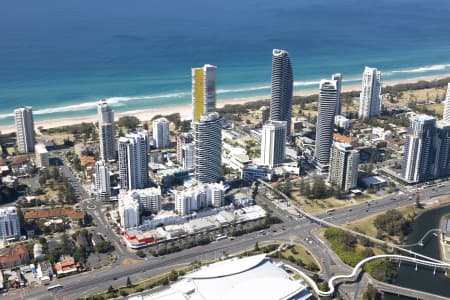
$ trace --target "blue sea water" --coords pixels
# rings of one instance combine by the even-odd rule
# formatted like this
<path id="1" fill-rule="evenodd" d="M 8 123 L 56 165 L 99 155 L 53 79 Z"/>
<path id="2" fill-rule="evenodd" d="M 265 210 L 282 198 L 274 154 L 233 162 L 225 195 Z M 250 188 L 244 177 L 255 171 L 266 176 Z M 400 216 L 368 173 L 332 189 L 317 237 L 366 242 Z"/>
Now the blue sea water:
<path id="1" fill-rule="evenodd" d="M 0 125 L 13 124 L 12 113 L 14 108 L 26 105 L 32 105 L 37 120 L 94 114 L 96 101 L 105 97 L 117 112 L 163 107 L 172 112 L 175 105 L 189 103 L 191 85 L 190 68 L 208 63 L 218 65 L 217 81 L 218 101 L 232 98 L 267 95 L 270 91 L 271 51 L 275 47 L 288 50 L 292 57 L 296 90 L 317 88 L 320 78 L 329 78 L 332 73 L 339 72 L 344 74 L 345 84 L 357 84 L 365 65 L 379 68 L 386 80 L 450 73 L 450 2 L 446 0 L 276 0 L 229 0 L 225 1 L 197 0 L 184 1 L 120 0 L 39 0 L 2 0 L 0 4 Z"/>

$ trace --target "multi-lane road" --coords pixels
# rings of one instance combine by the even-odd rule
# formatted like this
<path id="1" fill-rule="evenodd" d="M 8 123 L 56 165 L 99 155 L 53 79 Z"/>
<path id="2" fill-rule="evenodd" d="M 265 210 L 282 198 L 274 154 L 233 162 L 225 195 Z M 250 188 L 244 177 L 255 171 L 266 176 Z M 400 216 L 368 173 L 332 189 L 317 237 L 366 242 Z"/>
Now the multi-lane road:
<path id="1" fill-rule="evenodd" d="M 177 267 L 188 264 L 195 260 L 204 260 L 221 256 L 223 252 L 234 253 L 253 247 L 256 242 L 262 243 L 274 240 L 279 240 L 287 242 L 294 241 L 302 244 L 319 259 L 322 269 L 322 276 L 327 279 L 338 272 L 347 272 L 350 268 L 342 263 L 332 250 L 319 238 L 313 233 L 321 226 L 304 218 L 290 215 L 277 206 L 263 195 L 267 193 L 262 188 L 257 196 L 257 201 L 265 203 L 277 215 L 283 219 L 284 223 L 268 230 L 266 235 L 259 235 L 255 233 L 249 234 L 230 240 L 221 240 L 204 246 L 200 246 L 160 257 L 153 257 L 130 264 L 116 264 L 112 267 L 80 274 L 56 280 L 53 284 L 61 284 L 64 288 L 52 293 L 48 292 L 45 286 L 22 290 L 20 294 L 10 295 L 9 299 L 74 299 L 107 289 L 110 285 L 117 286 L 124 285 L 128 276 L 135 282 L 170 270 Z M 365 202 L 345 208 L 337 209 L 331 214 L 325 214 L 318 216 L 338 225 L 345 224 L 367 216 L 414 203 L 414 199 L 405 189 L 394 196 L 390 195 L 378 200 L 371 201 L 370 205 Z M 445 186 L 440 188 L 432 187 L 422 190 L 420 196 L 423 201 L 439 195 L 450 194 L 450 187 Z M 339 290 L 349 299 L 356 299 L 361 292 L 361 288 L 364 284 L 342 285 Z M 109 233 L 105 232 L 109 239 L 118 239 L 108 228 Z M 101 215 L 95 220 L 102 225 L 103 219 Z"/>

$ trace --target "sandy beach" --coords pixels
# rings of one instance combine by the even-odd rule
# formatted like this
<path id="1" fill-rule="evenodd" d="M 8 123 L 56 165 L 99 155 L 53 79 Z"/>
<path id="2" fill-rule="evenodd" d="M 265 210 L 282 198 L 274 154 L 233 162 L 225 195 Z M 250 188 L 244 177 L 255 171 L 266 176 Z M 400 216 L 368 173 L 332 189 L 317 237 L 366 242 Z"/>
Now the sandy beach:
<path id="1" fill-rule="evenodd" d="M 136 116 L 138 118 L 142 121 L 147 121 L 152 119 L 156 115 L 165 115 L 179 112 L 182 118 L 190 118 L 191 112 L 191 105 L 189 104 L 177 105 L 179 106 L 163 107 L 135 111 L 131 111 L 116 113 L 116 120 L 123 116 L 130 115 Z M 97 115 L 90 115 L 86 116 L 68 118 L 52 119 L 39 121 L 35 121 L 35 127 L 37 128 L 41 127 L 44 129 L 59 127 L 70 125 L 79 124 L 83 122 L 88 123 L 92 123 L 97 121 Z M 450 74 L 440 74 L 442 75 L 424 76 L 401 80 L 383 81 L 383 86 L 390 86 L 402 83 L 414 83 L 422 80 L 429 81 L 445 78 L 450 76 Z M 217 107 L 220 108 L 228 104 L 244 103 L 266 99 L 270 99 L 270 94 L 263 96 L 259 96 L 221 100 L 219 97 L 217 101 Z M 319 93 L 317 89 L 310 89 L 308 90 L 303 90 L 295 93 L 295 96 L 305 96 Z M 358 84 L 356 85 L 343 86 L 342 92 L 355 91 L 360 91 L 362 87 Z M 0 126 L 0 133 L 10 133 L 15 131 L 13 124 L 9 125 Z"/>

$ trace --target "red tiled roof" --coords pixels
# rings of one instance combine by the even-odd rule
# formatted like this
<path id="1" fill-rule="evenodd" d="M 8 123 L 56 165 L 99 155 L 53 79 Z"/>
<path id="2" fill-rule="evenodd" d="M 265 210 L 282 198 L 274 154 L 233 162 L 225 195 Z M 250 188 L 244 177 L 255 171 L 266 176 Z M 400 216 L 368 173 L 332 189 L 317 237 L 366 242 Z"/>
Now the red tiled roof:
<path id="1" fill-rule="evenodd" d="M 44 209 L 39 209 L 29 210 L 25 212 L 24 213 L 24 219 L 33 219 L 48 218 L 52 218 L 66 216 L 72 219 L 83 219 L 86 213 L 82 211 L 78 212 L 73 210 L 73 208 L 66 208 L 62 207 L 64 208 Z"/>
<path id="2" fill-rule="evenodd" d="M 82 156 L 80 159 L 81 166 L 94 165 L 95 165 L 96 161 L 95 157 L 91 156 Z"/>
<path id="3" fill-rule="evenodd" d="M 15 247 L 10 250 L 8 254 L 1 256 L 0 257 L 0 265 L 3 264 L 9 264 L 12 262 L 19 261 L 24 257 L 29 255 L 27 248 L 23 245 L 16 245 Z"/>
<path id="4" fill-rule="evenodd" d="M 352 138 L 347 136 L 342 135 L 338 133 L 334 133 L 333 135 L 333 139 L 336 141 L 342 142 L 350 144 L 352 142 Z"/>
<path id="5" fill-rule="evenodd" d="M 22 165 L 26 162 L 28 161 L 28 157 L 26 156 L 17 156 L 12 159 L 11 164 L 13 166 L 18 166 Z"/>

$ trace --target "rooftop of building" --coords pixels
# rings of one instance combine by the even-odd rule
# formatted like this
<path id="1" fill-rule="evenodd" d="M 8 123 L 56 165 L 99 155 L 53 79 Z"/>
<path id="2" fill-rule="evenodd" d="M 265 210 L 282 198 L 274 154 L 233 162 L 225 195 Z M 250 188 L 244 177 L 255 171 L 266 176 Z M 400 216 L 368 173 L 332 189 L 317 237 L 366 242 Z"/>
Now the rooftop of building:
<path id="1" fill-rule="evenodd" d="M 83 219 L 86 213 L 82 211 L 76 211 L 72 208 L 62 207 L 63 208 L 43 209 L 35 209 L 24 212 L 24 219 L 31 219 L 48 218 L 52 218 L 57 217 L 66 216 L 72 219 Z"/>
<path id="2" fill-rule="evenodd" d="M 288 51 L 280 49 L 273 49 L 273 56 L 288 56 Z"/>
<path id="3" fill-rule="evenodd" d="M 28 162 L 28 157 L 25 155 L 21 155 L 23 156 L 18 156 L 14 157 L 11 161 L 11 166 L 20 166 L 27 162 Z"/>
<path id="4" fill-rule="evenodd" d="M 338 133 L 334 133 L 333 136 L 333 140 L 340 142 L 346 143 L 349 144 L 352 142 L 352 138 L 348 136 L 342 135 Z"/>
<path id="5" fill-rule="evenodd" d="M 153 295 L 143 297 L 144 300 L 189 299 L 195 300 L 200 299 L 216 299 L 220 300 L 243 299 L 257 299 L 261 300 L 286 299 L 308 299 L 311 295 L 305 286 L 302 281 L 298 281 L 292 280 L 287 272 L 279 265 L 274 263 L 263 254 L 239 259 L 235 258 L 229 259 L 206 266 L 195 272 L 186 275 L 179 281 L 172 285 L 170 289 L 161 292 Z"/>
<path id="6" fill-rule="evenodd" d="M 43 144 L 36 144 L 35 147 L 35 152 L 43 154 L 44 153 L 48 153 L 48 152 L 45 145 Z"/>
<path id="7" fill-rule="evenodd" d="M 374 185 L 379 184 L 386 183 L 386 180 L 378 176 L 369 176 L 371 177 L 366 177 L 360 180 L 366 185 Z"/>
<path id="8" fill-rule="evenodd" d="M 72 272 L 76 270 L 80 267 L 80 264 L 76 262 L 74 258 L 71 256 L 62 256 L 59 262 L 55 263 L 55 269 L 58 274 L 70 272 Z"/>
<path id="9" fill-rule="evenodd" d="M 5 254 L 0 256 L 0 265 L 4 264 L 8 264 L 16 261 L 20 261 L 23 257 L 27 257 L 29 254 L 27 249 L 25 245 L 20 244 L 15 246 L 11 249 Z"/>
<path id="10" fill-rule="evenodd" d="M 96 161 L 95 157 L 93 156 L 81 156 L 80 160 L 81 166 L 94 165 L 95 165 Z"/>
<path id="11" fill-rule="evenodd" d="M 16 207 L 12 206 L 7 206 L 9 207 L 4 207 L 0 208 L 0 215 L 2 215 L 14 213 L 14 214 L 18 212 L 17 211 Z"/>

